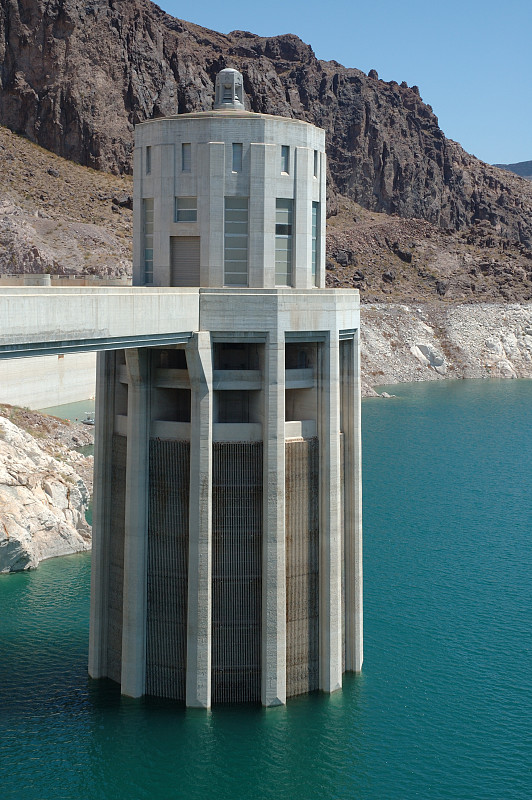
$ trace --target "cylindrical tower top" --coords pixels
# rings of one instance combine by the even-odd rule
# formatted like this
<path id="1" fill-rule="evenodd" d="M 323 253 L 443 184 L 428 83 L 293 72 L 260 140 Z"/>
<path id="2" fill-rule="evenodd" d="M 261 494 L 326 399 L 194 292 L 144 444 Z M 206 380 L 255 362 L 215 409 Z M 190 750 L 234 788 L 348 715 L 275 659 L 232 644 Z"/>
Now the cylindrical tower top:
<path id="1" fill-rule="evenodd" d="M 229 67 L 217 75 L 215 110 L 196 112 L 151 120 L 137 126 L 135 137 L 135 166 L 134 281 L 136 285 L 262 288 L 289 287 L 300 289 L 325 286 L 325 211 L 326 189 L 325 131 L 303 121 L 245 110 L 242 74 Z"/>
<path id="2" fill-rule="evenodd" d="M 241 110 L 245 109 L 244 102 L 243 75 L 235 69 L 227 68 L 220 71 L 216 77 L 215 88 L 215 95 L 214 110 Z"/>

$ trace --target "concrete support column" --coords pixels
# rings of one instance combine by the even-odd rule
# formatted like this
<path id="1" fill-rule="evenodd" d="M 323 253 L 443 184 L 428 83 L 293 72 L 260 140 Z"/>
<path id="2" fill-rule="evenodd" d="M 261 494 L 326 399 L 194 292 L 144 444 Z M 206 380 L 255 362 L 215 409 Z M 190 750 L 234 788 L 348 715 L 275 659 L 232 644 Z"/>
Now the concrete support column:
<path id="1" fill-rule="evenodd" d="M 134 174 L 138 178 L 134 181 L 133 222 L 133 266 L 132 285 L 137 286 L 144 285 L 144 246 L 143 242 L 144 234 L 143 229 L 142 198 L 147 195 L 143 195 L 143 180 L 138 176 L 142 176 L 143 152 L 143 147 L 135 146 L 133 154 L 133 160 Z"/>
<path id="2" fill-rule="evenodd" d="M 277 146 L 273 144 L 250 143 L 249 231 L 249 249 L 248 253 L 249 279 L 248 286 L 252 288 L 275 285 L 275 257 L 274 248 L 276 191 L 275 180 L 276 176 L 275 169 Z"/>
<path id="3" fill-rule="evenodd" d="M 319 434 L 320 468 L 320 606 L 319 620 L 320 632 L 320 687 L 323 691 L 331 692 L 342 687 L 342 602 L 341 569 L 342 565 L 340 467 L 340 439 L 339 350 L 338 331 L 332 330 L 320 348 L 319 383 Z"/>
<path id="4" fill-rule="evenodd" d="M 313 284 L 312 276 L 312 187 L 313 151 L 305 147 L 296 147 L 294 155 L 294 171 L 295 175 L 294 190 L 294 217 L 292 287 L 297 288 L 311 288 Z"/>
<path id="5" fill-rule="evenodd" d="M 325 288 L 326 282 L 326 170 L 327 159 L 325 153 L 320 153 L 319 179 L 320 183 L 319 204 L 320 202 L 319 227 L 319 232 L 317 244 L 317 267 L 316 286 L 320 288 Z"/>
<path id="6" fill-rule="evenodd" d="M 285 543 L 285 349 L 284 336 L 278 334 L 275 338 L 271 335 L 265 346 L 265 374 L 264 378 L 265 406 L 263 438 L 264 442 L 263 560 L 262 591 L 262 676 L 261 699 L 265 707 L 286 704 L 286 566 Z"/>
<path id="7" fill-rule="evenodd" d="M 94 679 L 107 676 L 108 589 L 111 488 L 112 442 L 114 420 L 115 368 L 115 352 L 111 351 L 97 353 L 95 450 L 94 465 L 93 517 L 90 623 L 88 674 Z"/>
<path id="8" fill-rule="evenodd" d="M 212 385 L 212 359 L 210 333 L 200 332 L 193 337 L 186 350 L 191 389 L 189 539 L 186 701 L 187 706 L 209 708 L 211 704 L 211 630 L 212 608 L 212 406 L 213 402 Z"/>
<path id="9" fill-rule="evenodd" d="M 201 233 L 201 260 L 200 273 L 201 286 L 224 286 L 224 206 L 225 184 L 225 142 L 209 142 L 198 147 L 198 201 L 202 212 L 208 220 L 208 227 L 202 223 Z"/>
<path id="10" fill-rule="evenodd" d="M 363 613 L 362 546 L 362 490 L 361 467 L 361 412 L 360 353 L 359 330 L 357 330 L 353 339 L 345 349 L 345 356 L 343 360 L 342 381 L 344 396 L 344 429 L 345 467 L 344 471 L 345 491 L 345 514 L 344 518 L 345 556 L 345 670 L 358 672 L 362 669 L 363 655 Z"/>
<path id="11" fill-rule="evenodd" d="M 155 201 L 156 205 L 154 216 L 154 284 L 158 286 L 171 286 L 170 249 L 170 240 L 169 231 L 174 222 L 174 204 L 175 146 L 173 142 L 168 144 L 162 144 L 155 148 L 154 156 L 159 160 L 153 164 L 160 179 Z"/>
<path id="12" fill-rule="evenodd" d="M 147 563 L 149 439 L 150 412 L 149 403 L 150 394 L 149 349 L 128 349 L 125 354 L 128 373 L 128 403 L 126 481 L 124 560 L 122 655 L 121 686 L 122 694 L 132 697 L 141 697 L 145 691 L 146 642 L 146 597 Z"/>

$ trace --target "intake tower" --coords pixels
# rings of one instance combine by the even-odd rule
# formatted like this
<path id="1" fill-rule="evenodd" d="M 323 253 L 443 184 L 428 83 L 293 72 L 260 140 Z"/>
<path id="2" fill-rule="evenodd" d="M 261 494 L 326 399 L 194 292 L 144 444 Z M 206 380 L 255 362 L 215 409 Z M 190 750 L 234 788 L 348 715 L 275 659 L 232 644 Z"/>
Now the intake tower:
<path id="1" fill-rule="evenodd" d="M 325 289 L 325 216 L 326 164 L 324 131 L 302 121 L 246 111 L 242 75 L 227 68 L 217 76 L 214 110 L 148 121 L 136 127 L 134 167 L 134 285 L 180 288 L 193 330 L 183 330 L 176 311 L 179 344 L 127 348 L 98 355 L 94 528 L 89 671 L 92 677 L 108 677 L 120 683 L 122 693 L 134 697 L 146 694 L 178 699 L 190 706 L 208 707 L 213 703 L 251 701 L 268 706 L 285 703 L 288 697 L 317 689 L 331 692 L 341 687 L 343 672 L 362 669 L 362 594 L 359 329 L 358 291 Z"/>

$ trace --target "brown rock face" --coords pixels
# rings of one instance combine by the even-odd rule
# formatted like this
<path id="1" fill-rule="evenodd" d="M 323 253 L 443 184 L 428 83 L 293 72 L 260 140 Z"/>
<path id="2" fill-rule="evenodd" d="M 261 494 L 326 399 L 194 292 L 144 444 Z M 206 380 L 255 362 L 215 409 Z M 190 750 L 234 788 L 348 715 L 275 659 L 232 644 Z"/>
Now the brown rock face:
<path id="1" fill-rule="evenodd" d="M 77 275 L 114 279 L 131 276 L 132 202 L 132 182 L 130 176 L 114 176 L 104 172 L 98 172 L 61 158 L 0 126 L 0 274 L 49 273 L 56 276 Z"/>
<path id="2" fill-rule="evenodd" d="M 497 235 L 489 222 L 479 222 L 461 231 L 445 230 L 425 220 L 407 219 L 369 211 L 342 197 L 339 203 L 338 214 L 329 219 L 327 233 L 327 285 L 334 287 L 353 286 L 360 290 L 362 303 L 391 302 L 416 303 L 421 302 L 468 303 L 505 302 L 528 303 L 532 302 L 532 251 Z"/>
<path id="3" fill-rule="evenodd" d="M 374 71 L 368 75 L 332 62 L 318 62 L 311 48 L 292 35 L 264 38 L 238 30 L 226 36 L 171 17 L 147 0 L 0 0 L 0 122 L 60 155 L 98 169 L 117 172 L 130 172 L 134 124 L 144 119 L 211 107 L 214 75 L 225 66 L 235 66 L 243 72 L 250 110 L 306 119 L 326 129 L 328 138 L 330 213 L 336 213 L 338 195 L 344 195 L 369 210 L 424 219 L 440 228 L 458 230 L 486 221 L 499 237 L 532 249 L 532 186 L 522 179 L 485 164 L 465 153 L 459 145 L 445 138 L 430 107 L 423 103 L 416 87 L 382 82 Z"/>

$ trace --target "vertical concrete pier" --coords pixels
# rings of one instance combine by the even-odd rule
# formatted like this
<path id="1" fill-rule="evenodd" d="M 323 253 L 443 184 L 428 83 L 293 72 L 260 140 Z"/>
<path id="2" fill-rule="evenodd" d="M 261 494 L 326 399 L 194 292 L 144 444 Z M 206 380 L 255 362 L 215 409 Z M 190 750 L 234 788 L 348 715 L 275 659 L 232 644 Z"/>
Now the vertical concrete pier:
<path id="1" fill-rule="evenodd" d="M 145 691 L 146 637 L 146 590 L 147 570 L 149 471 L 148 460 L 150 405 L 150 371 L 148 350 L 134 348 L 125 351 L 128 389 L 127 406 L 127 438 L 124 545 L 122 650 L 121 685 L 123 694 L 133 697 L 141 697 Z"/>
<path id="2" fill-rule="evenodd" d="M 284 384 L 285 362 L 285 347 L 283 338 L 274 330 L 265 345 L 265 372 L 264 423 L 264 514 L 262 610 L 262 703 L 267 707 L 286 703 L 286 620 L 285 487 L 285 393 Z"/>
<path id="3" fill-rule="evenodd" d="M 209 708 L 211 695 L 211 656 L 212 650 L 211 633 L 212 595 L 212 365 L 210 337 L 208 333 L 201 331 L 194 336 L 186 350 L 186 357 L 190 378 L 191 394 L 190 467 L 190 496 L 189 529 L 196 533 L 189 541 L 186 702 L 188 706 Z"/>

